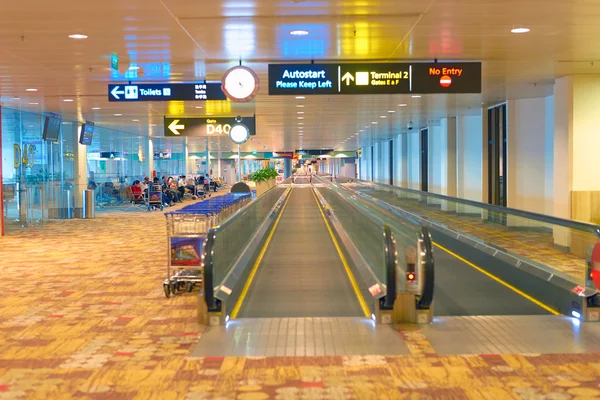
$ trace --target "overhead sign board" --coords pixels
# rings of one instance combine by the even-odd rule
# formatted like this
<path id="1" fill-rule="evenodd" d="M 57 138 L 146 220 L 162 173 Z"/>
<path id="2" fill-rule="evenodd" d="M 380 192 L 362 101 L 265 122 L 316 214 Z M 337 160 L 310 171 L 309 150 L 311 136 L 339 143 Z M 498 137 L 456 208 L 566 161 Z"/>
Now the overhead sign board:
<path id="1" fill-rule="evenodd" d="M 294 157 L 294 153 L 293 151 L 291 152 L 273 152 L 272 154 L 272 158 L 291 159 L 295 158 Z"/>
<path id="2" fill-rule="evenodd" d="M 447 63 L 440 62 L 436 63 L 374 63 L 352 64 L 269 64 L 269 95 L 305 95 L 318 94 L 322 95 L 365 94 L 432 94 L 455 93 L 481 93 L 481 62 Z"/>
<path id="3" fill-rule="evenodd" d="M 221 82 L 209 82 L 201 81 L 193 83 L 175 83 L 153 84 L 122 84 L 118 85 L 112 84 L 108 85 L 108 97 L 110 102 L 158 101 L 194 101 L 217 100 L 225 100 L 227 99 L 221 88 Z"/>
<path id="4" fill-rule="evenodd" d="M 229 135 L 232 127 L 238 123 L 235 117 L 197 118 L 173 117 L 164 117 L 164 135 L 170 137 L 208 136 Z M 256 135 L 255 117 L 243 117 L 241 123 L 248 128 L 250 135 Z"/>
<path id="5" fill-rule="evenodd" d="M 305 149 L 301 150 L 296 150 L 295 153 L 298 157 L 299 155 L 303 156 L 314 156 L 325 155 L 329 155 L 333 154 L 334 150 L 332 149 Z"/>

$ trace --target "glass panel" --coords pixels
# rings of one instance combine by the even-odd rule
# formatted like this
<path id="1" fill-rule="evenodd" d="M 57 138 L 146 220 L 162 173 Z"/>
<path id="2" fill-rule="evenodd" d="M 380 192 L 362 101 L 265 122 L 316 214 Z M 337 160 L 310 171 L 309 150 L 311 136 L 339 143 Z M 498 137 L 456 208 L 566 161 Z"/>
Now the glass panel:
<path id="1" fill-rule="evenodd" d="M 488 245 L 538 268 L 563 278 L 577 285 L 594 287 L 588 271 L 592 247 L 599 242 L 600 226 L 546 216 L 443 196 L 424 193 L 407 189 L 361 181 L 347 184 L 361 194 L 370 196 L 402 209 L 405 213 L 424 218 L 445 229 L 450 229 L 472 237 L 478 238 Z"/>
<path id="2" fill-rule="evenodd" d="M 213 253 L 214 275 L 214 282 L 215 286 L 221 283 L 225 278 L 234 264 L 241 252 L 250 240 L 262 222 L 263 222 L 286 189 L 278 187 L 269 191 L 254 201 L 245 209 L 222 225 L 217 228 L 216 237 Z"/>
<path id="3" fill-rule="evenodd" d="M 49 221 L 81 217 L 82 190 L 95 186 L 98 198 L 102 197 L 102 186 L 109 181 L 118 184 L 117 204 L 127 200 L 126 188 L 134 180 L 150 174 L 148 156 L 148 138 L 96 126 L 92 145 L 87 147 L 79 145 L 80 122 L 63 120 L 59 140 L 55 143 L 42 140 L 45 115 L 12 109 L 2 108 L 2 171 L 4 199 L 5 229 L 7 234 L 26 227 L 33 226 Z M 87 166 L 78 165 L 77 154 L 87 153 Z M 76 177 L 88 175 L 88 179 L 76 181 Z M 79 172 L 78 167 L 87 169 Z M 101 159 L 102 151 L 105 157 Z"/>
<path id="4" fill-rule="evenodd" d="M 338 184 L 329 182 L 325 179 L 320 179 L 321 183 L 325 185 L 329 190 L 318 190 L 331 206 L 335 214 L 379 280 L 386 283 L 383 225 L 389 226 L 394 234 L 396 241 L 399 262 L 402 270 L 406 271 L 405 264 L 415 262 L 414 257 L 416 250 L 418 235 L 421 230 L 420 225 L 407 219 L 397 218 L 392 218 L 383 210 L 369 202 L 361 200 Z M 404 275 L 400 274 L 399 279 L 404 279 Z"/>

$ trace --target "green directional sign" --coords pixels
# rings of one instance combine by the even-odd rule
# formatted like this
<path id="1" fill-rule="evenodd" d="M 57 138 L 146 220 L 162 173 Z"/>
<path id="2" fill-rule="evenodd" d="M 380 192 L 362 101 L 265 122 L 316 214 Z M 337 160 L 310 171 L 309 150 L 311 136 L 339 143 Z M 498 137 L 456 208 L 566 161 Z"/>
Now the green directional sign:
<path id="1" fill-rule="evenodd" d="M 119 59 L 117 54 L 116 53 L 112 53 L 111 56 L 111 69 L 118 71 L 119 65 Z"/>

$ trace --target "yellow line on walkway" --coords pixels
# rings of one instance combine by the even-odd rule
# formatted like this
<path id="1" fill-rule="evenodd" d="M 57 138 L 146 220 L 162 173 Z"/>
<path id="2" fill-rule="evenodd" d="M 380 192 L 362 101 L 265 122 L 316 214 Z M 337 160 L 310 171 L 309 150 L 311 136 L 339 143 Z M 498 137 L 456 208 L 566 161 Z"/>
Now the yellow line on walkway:
<path id="1" fill-rule="evenodd" d="M 312 193 L 317 203 L 318 208 L 324 221 L 331 238 L 338 254 L 347 274 L 356 296 L 365 316 L 370 319 L 371 315 L 370 311 L 362 294 L 355 278 L 343 253 L 326 217 L 323 211 L 320 203 L 315 193 L 315 189 L 311 188 Z"/>
<path id="2" fill-rule="evenodd" d="M 476 270 L 513 291 L 518 294 L 542 308 L 551 313 L 555 315 L 563 315 L 557 311 L 549 306 L 534 298 L 499 278 L 486 271 L 482 268 L 476 265 L 453 252 L 438 244 L 433 241 L 433 244 L 450 255 L 470 266 Z"/>
<path id="3" fill-rule="evenodd" d="M 238 299 L 230 315 L 230 319 L 235 319 L 239 312 L 243 303 L 254 278 L 271 241 L 275 231 L 284 212 L 288 202 L 291 196 L 291 191 L 294 189 L 291 187 L 285 202 L 268 236 L 254 265 Z"/>

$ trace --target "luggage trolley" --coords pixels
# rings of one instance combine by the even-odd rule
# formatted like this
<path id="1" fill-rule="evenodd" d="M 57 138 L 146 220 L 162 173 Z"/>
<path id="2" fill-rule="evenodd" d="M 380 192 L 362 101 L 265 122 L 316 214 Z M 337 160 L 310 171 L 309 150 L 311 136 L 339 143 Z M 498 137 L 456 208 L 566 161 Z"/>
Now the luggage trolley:
<path id="1" fill-rule="evenodd" d="M 167 221 L 168 243 L 168 255 L 167 278 L 163 284 L 165 295 L 169 297 L 186 288 L 188 292 L 192 291 L 196 285 L 202 283 L 203 258 L 204 248 L 206 244 L 207 235 L 210 228 L 221 223 L 251 201 L 249 194 L 230 194 L 187 206 L 180 210 L 165 214 Z"/>
<path id="2" fill-rule="evenodd" d="M 153 184 L 149 186 L 147 195 L 145 199 L 146 200 L 146 204 L 148 211 L 159 209 L 162 211 L 163 210 L 162 195 L 162 186 L 160 185 Z"/>
<path id="3" fill-rule="evenodd" d="M 190 293 L 196 285 L 202 282 L 203 255 L 207 234 L 212 222 L 212 218 L 201 210 L 182 210 L 165 214 L 167 222 L 168 246 L 168 254 L 167 277 L 163 284 L 164 292 L 167 298 L 186 288 Z"/>

